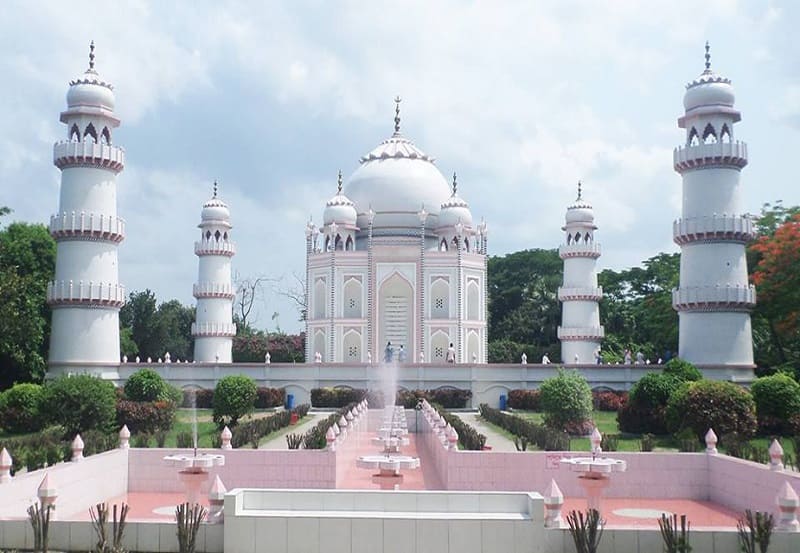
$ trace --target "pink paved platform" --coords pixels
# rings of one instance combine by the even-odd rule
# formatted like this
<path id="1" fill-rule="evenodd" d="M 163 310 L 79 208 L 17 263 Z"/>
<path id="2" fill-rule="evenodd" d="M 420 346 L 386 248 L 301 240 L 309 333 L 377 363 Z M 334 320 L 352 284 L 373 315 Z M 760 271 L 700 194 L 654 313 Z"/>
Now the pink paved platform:
<path id="1" fill-rule="evenodd" d="M 711 502 L 687 499 L 649 499 L 627 498 L 602 498 L 601 503 L 602 518 L 607 522 L 609 527 L 620 528 L 658 528 L 658 521 L 662 511 L 668 514 L 687 515 L 692 529 L 715 528 L 735 528 L 739 514 L 731 510 Z M 562 510 L 562 517 L 566 520 L 566 515 L 572 510 L 584 511 L 587 507 L 587 502 L 585 498 L 579 498 L 570 497 L 564 499 L 564 504 Z"/>

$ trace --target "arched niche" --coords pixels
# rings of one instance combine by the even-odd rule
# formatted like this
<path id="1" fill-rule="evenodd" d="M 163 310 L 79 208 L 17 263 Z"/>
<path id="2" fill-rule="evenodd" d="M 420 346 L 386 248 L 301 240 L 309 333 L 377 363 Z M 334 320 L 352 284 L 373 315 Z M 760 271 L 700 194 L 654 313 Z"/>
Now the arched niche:
<path id="1" fill-rule="evenodd" d="M 429 295 L 430 299 L 430 315 L 432 319 L 449 319 L 449 302 L 449 283 L 443 277 L 435 280 L 431 286 Z"/>
<path id="2" fill-rule="evenodd" d="M 320 278 L 315 281 L 313 301 L 313 309 L 314 319 L 324 319 L 326 316 L 326 308 L 327 304 L 326 297 L 327 297 L 325 280 Z"/>
<path id="3" fill-rule="evenodd" d="M 343 354 L 343 361 L 346 362 L 360 363 L 362 360 L 362 336 L 357 330 L 351 330 L 346 332 L 343 339 L 343 346 L 342 350 Z"/>
<path id="4" fill-rule="evenodd" d="M 432 333 L 430 344 L 430 351 L 428 355 L 431 363 L 445 363 L 450 341 L 449 335 L 444 330 L 439 330 Z"/>
<path id="5" fill-rule="evenodd" d="M 467 320 L 474 321 L 480 320 L 480 290 L 477 281 L 473 280 L 469 280 L 467 284 L 467 304 L 466 308 Z"/>
<path id="6" fill-rule="evenodd" d="M 362 284 L 357 278 L 351 278 L 345 282 L 343 293 L 343 318 L 362 318 Z"/>
<path id="7" fill-rule="evenodd" d="M 399 351 L 399 346 L 403 345 L 406 352 L 413 351 L 412 345 L 413 335 L 413 288 L 410 282 L 398 273 L 394 273 L 380 284 L 378 296 L 378 315 L 380 334 L 379 333 L 381 352 L 388 342 L 392 342 L 395 352 Z"/>
<path id="8" fill-rule="evenodd" d="M 317 330 L 314 335 L 313 348 L 315 357 L 318 352 L 324 362 L 326 359 L 326 336 L 324 330 Z"/>

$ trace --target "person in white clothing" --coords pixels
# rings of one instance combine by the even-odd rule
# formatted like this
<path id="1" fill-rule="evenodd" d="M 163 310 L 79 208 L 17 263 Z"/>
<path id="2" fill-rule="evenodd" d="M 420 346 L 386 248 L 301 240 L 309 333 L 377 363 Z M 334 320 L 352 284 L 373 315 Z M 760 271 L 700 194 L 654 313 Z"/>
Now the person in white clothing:
<path id="1" fill-rule="evenodd" d="M 456 355 L 455 349 L 453 343 L 450 343 L 449 347 L 447 351 L 446 360 L 447 363 L 455 363 Z"/>

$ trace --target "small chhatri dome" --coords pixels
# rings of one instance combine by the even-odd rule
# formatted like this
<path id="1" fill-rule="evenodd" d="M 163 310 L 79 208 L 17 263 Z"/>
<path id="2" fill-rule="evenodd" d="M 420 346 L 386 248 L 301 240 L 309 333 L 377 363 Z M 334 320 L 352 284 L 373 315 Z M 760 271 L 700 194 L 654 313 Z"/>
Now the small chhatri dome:
<path id="1" fill-rule="evenodd" d="M 735 98 L 734 92 L 730 79 L 716 74 L 711 68 L 710 44 L 706 41 L 705 48 L 705 70 L 695 79 L 686 85 L 686 91 L 683 101 L 686 112 L 701 107 L 712 107 L 716 106 L 733 107 Z"/>
<path id="2" fill-rule="evenodd" d="M 466 228 L 471 228 L 473 222 L 472 215 L 467 202 L 458 196 L 457 191 L 457 176 L 455 172 L 453 175 L 452 192 L 450 198 L 441 204 L 441 209 L 439 215 L 438 228 L 453 227 L 459 222 Z"/>
<path id="3" fill-rule="evenodd" d="M 201 225 L 210 224 L 226 225 L 230 227 L 230 212 L 227 204 L 217 197 L 217 191 L 218 187 L 216 179 L 213 186 L 213 197 L 204 203 L 201 214 Z"/>
<path id="4" fill-rule="evenodd" d="M 593 224 L 594 218 L 592 205 L 590 204 L 582 198 L 582 185 L 581 181 L 578 181 L 578 194 L 574 203 L 568 206 L 566 216 L 566 224 L 577 223 Z"/>
<path id="5" fill-rule="evenodd" d="M 67 93 L 67 103 L 69 108 L 86 107 L 98 107 L 113 111 L 115 104 L 115 98 L 112 85 L 101 78 L 95 69 L 94 41 L 90 43 L 89 63 L 89 67 L 83 74 L 69 82 L 70 87 Z"/>
<path id="6" fill-rule="evenodd" d="M 438 217 L 438 208 L 451 194 L 446 180 L 434 164 L 434 158 L 426 154 L 400 133 L 400 98 L 396 97 L 395 103 L 394 131 L 392 135 L 360 159 L 360 166 L 350 177 L 345 187 L 347 196 L 352 200 L 358 213 L 358 226 L 363 230 L 369 226 L 367 212 L 371 205 L 375 213 L 373 229 L 384 229 L 384 233 L 413 233 L 419 226 L 418 212 L 420 204 L 431 210 L 430 217 Z M 436 218 L 429 222 L 435 224 Z"/>
<path id="7" fill-rule="evenodd" d="M 334 223 L 347 226 L 355 226 L 357 219 L 357 212 L 354 204 L 342 191 L 342 172 L 339 170 L 337 184 L 337 194 L 327 202 L 323 215 L 323 220 L 325 226 Z"/>

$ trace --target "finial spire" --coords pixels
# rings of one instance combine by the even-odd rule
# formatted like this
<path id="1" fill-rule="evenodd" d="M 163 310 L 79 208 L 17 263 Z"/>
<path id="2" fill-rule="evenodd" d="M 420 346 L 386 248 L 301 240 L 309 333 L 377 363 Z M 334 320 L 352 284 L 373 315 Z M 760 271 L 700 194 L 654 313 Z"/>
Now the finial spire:
<path id="1" fill-rule="evenodd" d="M 455 196 L 457 195 L 457 175 L 455 171 L 453 174 L 452 191 L 452 195 Z"/>
<path id="2" fill-rule="evenodd" d="M 711 69 L 711 63 L 710 46 L 709 41 L 706 41 L 705 46 L 705 71 L 710 73 Z"/>
<path id="3" fill-rule="evenodd" d="M 213 185 L 213 198 L 217 198 L 218 186 L 218 184 L 216 180 L 214 180 Z"/>
<path id="4" fill-rule="evenodd" d="M 577 192 L 578 190 L 577 200 L 581 200 L 582 198 L 582 182 L 579 180 L 577 184 Z"/>
<path id="5" fill-rule="evenodd" d="M 94 70 L 95 61 L 94 63 L 95 56 L 94 51 L 95 47 L 93 39 L 90 43 L 89 62 L 89 71 Z"/>
<path id="6" fill-rule="evenodd" d="M 394 121 L 395 123 L 395 133 L 400 133 L 400 104 L 402 100 L 399 95 L 393 100 L 396 104 Z"/>
<path id="7" fill-rule="evenodd" d="M 337 186 L 337 195 L 341 195 L 342 193 L 342 183 L 343 183 L 341 170 L 340 169 L 338 173 Z"/>

